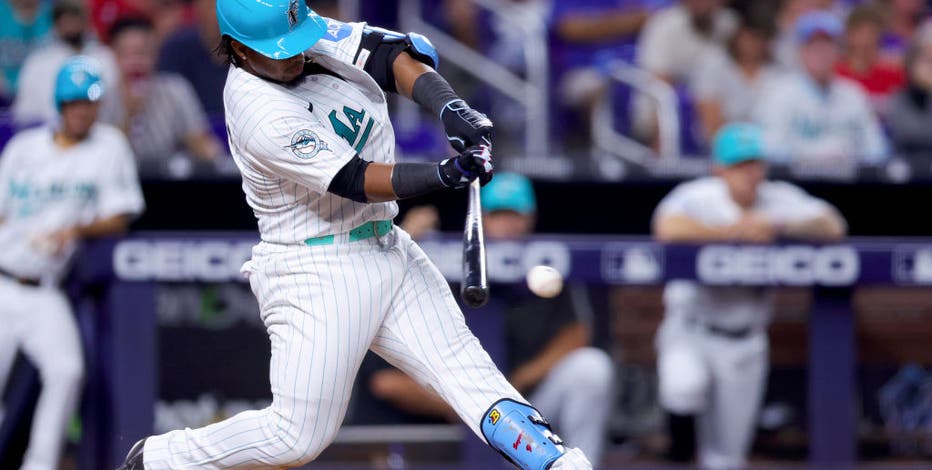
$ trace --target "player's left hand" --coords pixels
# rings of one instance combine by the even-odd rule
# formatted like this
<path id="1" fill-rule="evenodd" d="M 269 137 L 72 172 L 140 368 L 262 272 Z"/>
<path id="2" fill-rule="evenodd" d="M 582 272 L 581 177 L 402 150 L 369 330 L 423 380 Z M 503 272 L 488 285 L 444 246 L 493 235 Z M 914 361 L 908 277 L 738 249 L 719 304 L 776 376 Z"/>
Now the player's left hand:
<path id="1" fill-rule="evenodd" d="M 491 180 L 494 172 L 490 146 L 484 145 L 479 145 L 468 148 L 455 157 L 444 160 L 439 164 L 442 183 L 448 187 L 456 189 L 466 188 L 473 180 L 479 179 L 483 186 Z"/>
<path id="2" fill-rule="evenodd" d="M 76 229 L 72 228 L 64 228 L 36 238 L 33 241 L 33 245 L 40 251 L 48 255 L 57 256 L 63 253 L 77 241 L 78 233 Z"/>
<path id="3" fill-rule="evenodd" d="M 444 126 L 447 139 L 456 151 L 462 152 L 468 148 L 479 145 L 491 146 L 493 125 L 486 115 L 471 108 L 465 101 L 460 99 L 447 104 L 439 115 Z"/>

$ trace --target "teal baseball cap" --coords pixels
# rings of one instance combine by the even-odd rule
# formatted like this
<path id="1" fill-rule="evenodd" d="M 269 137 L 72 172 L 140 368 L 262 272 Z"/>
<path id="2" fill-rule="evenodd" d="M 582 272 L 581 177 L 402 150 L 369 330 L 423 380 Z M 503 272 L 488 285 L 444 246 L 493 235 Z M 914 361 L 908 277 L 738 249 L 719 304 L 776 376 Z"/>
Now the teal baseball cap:
<path id="1" fill-rule="evenodd" d="M 716 164 L 722 166 L 732 166 L 747 161 L 764 160 L 763 141 L 763 132 L 759 126 L 746 123 L 733 123 L 725 126 L 718 131 L 713 140 L 713 157 Z"/>
<path id="2" fill-rule="evenodd" d="M 228 36 L 271 59 L 280 60 L 295 56 L 310 48 L 322 38 L 328 30 L 328 23 L 307 6 L 305 0 L 217 0 L 216 5 L 217 18 L 222 36 Z"/>
<path id="3" fill-rule="evenodd" d="M 529 179 L 522 175 L 514 173 L 501 173 L 495 175 L 493 179 L 481 189 L 482 208 L 486 212 L 490 212 L 502 210 L 508 210 L 527 215 L 536 212 L 536 198 L 532 183 Z"/>
<path id="4" fill-rule="evenodd" d="M 54 101 L 56 108 L 60 110 L 63 104 L 74 101 L 87 101 L 96 102 L 100 100 L 104 93 L 99 66 L 95 59 L 85 56 L 78 55 L 67 59 L 58 72 L 55 80 L 54 91 Z"/>

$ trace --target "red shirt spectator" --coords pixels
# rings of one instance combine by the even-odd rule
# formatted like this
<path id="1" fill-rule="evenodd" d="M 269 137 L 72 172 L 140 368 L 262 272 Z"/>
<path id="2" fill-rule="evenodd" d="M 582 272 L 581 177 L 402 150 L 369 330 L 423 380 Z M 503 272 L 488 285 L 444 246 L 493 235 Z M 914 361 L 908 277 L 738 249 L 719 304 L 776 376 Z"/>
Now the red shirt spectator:
<path id="1" fill-rule="evenodd" d="M 874 109 L 882 115 L 885 114 L 887 101 L 890 96 L 905 86 L 906 76 L 900 65 L 883 60 L 881 56 L 881 39 L 884 29 L 884 18 L 881 11 L 874 6 L 864 5 L 856 8 L 849 14 L 845 27 L 845 56 L 835 67 L 839 75 L 853 80 L 861 84 L 870 95 Z"/>
<path id="2" fill-rule="evenodd" d="M 835 67 L 839 75 L 855 81 L 861 84 L 869 94 L 873 97 L 879 96 L 883 97 L 888 96 L 902 88 L 906 82 L 906 75 L 901 66 L 888 63 L 879 63 L 875 64 L 869 69 L 862 71 L 855 70 L 851 65 L 845 62 L 841 62 Z"/>

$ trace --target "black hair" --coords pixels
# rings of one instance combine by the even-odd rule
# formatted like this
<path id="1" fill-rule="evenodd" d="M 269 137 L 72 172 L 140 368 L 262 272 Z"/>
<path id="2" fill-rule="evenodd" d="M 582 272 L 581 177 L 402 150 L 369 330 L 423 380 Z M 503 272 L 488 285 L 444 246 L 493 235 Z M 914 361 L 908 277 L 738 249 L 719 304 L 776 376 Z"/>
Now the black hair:
<path id="1" fill-rule="evenodd" d="M 59 0 L 54 3 L 52 10 L 52 16 L 53 22 L 57 22 L 62 16 L 78 16 L 85 17 L 87 12 L 84 5 L 81 1 L 75 0 Z"/>
<path id="2" fill-rule="evenodd" d="M 115 42 L 121 35 L 127 32 L 135 30 L 150 33 L 154 32 L 155 30 L 153 23 L 148 19 L 143 17 L 126 17 L 118 20 L 112 25 L 109 31 L 109 39 L 111 44 Z"/>
<path id="3" fill-rule="evenodd" d="M 217 46 L 213 49 L 213 53 L 224 58 L 226 63 L 238 67 L 240 67 L 239 58 L 236 54 L 232 44 L 233 39 L 228 35 L 222 35 L 222 36 Z"/>

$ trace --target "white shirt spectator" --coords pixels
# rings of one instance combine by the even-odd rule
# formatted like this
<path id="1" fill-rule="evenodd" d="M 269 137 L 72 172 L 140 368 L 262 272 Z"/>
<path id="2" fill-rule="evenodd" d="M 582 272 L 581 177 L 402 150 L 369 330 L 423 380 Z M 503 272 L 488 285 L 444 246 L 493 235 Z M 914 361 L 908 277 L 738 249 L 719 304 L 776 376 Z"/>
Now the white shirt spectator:
<path id="1" fill-rule="evenodd" d="M 745 328 L 765 328 L 770 319 L 773 301 L 772 290 L 753 287 L 708 287 L 693 281 L 669 281 L 664 292 L 664 302 L 668 315 L 686 315 L 698 321 L 729 330 L 739 330 Z M 733 200 L 725 183 L 717 177 L 707 177 L 681 184 L 663 199 L 655 211 L 654 218 L 672 215 L 683 215 L 711 227 L 721 227 L 737 223 L 744 213 L 741 207 Z M 768 218 L 776 224 L 787 224 L 807 221 L 823 215 L 832 209 L 828 203 L 812 196 L 796 186 L 785 182 L 766 181 L 759 186 L 756 203 L 749 210 Z"/>
<path id="2" fill-rule="evenodd" d="M 789 162 L 795 159 L 846 158 L 856 158 L 867 163 L 880 163 L 887 157 L 887 145 L 877 117 L 873 113 L 868 97 L 858 85 L 848 80 L 839 78 L 832 81 L 827 89 L 823 89 L 807 76 L 801 73 L 790 73 L 765 90 L 755 113 L 755 121 L 764 128 L 765 136 L 765 150 L 770 161 Z"/>
<path id="3" fill-rule="evenodd" d="M 711 50 L 722 50 L 723 46 L 737 26 L 737 18 L 733 12 L 724 8 L 717 12 L 713 20 L 714 24 L 710 35 L 701 35 L 694 29 L 690 14 L 684 7 L 677 5 L 660 11 L 650 18 L 644 27 L 639 40 L 638 64 L 652 73 L 669 77 L 676 81 L 689 81 L 697 66 L 700 58 Z"/>
<path id="4" fill-rule="evenodd" d="M 56 40 L 30 54 L 27 58 L 20 73 L 19 88 L 12 109 L 14 121 L 19 124 L 45 123 L 54 122 L 59 114 L 54 103 L 54 82 L 59 70 L 67 59 L 77 54 L 73 47 L 61 41 Z M 109 48 L 99 43 L 89 41 L 80 53 L 98 61 L 102 81 L 107 90 L 116 91 L 119 77 L 113 55 Z"/>
<path id="5" fill-rule="evenodd" d="M 754 110 L 764 90 L 774 86 L 775 80 L 780 76 L 776 67 L 771 65 L 762 66 L 754 78 L 750 78 L 743 74 L 739 67 L 728 54 L 720 50 L 713 50 L 706 54 L 700 61 L 690 90 L 697 101 L 717 101 L 720 105 L 725 122 L 747 122 L 752 120 Z"/>

